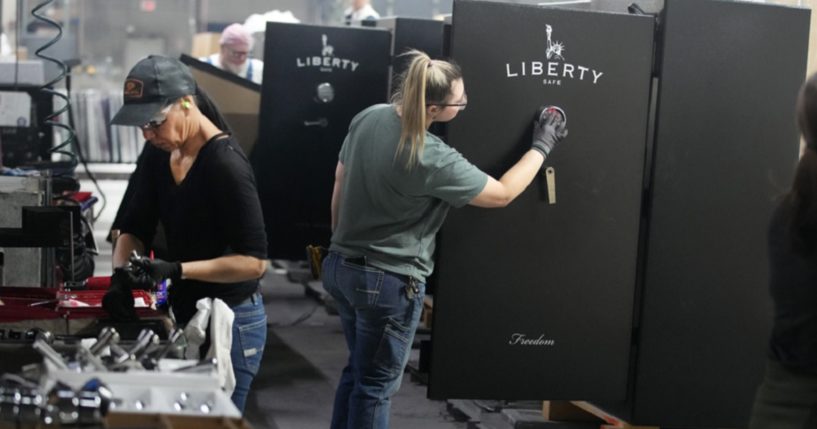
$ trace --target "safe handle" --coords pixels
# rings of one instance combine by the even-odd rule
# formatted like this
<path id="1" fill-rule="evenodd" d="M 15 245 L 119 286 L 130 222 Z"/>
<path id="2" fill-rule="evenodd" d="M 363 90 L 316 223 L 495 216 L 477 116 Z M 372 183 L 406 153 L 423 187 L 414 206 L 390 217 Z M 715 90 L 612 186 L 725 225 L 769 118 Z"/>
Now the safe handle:
<path id="1" fill-rule="evenodd" d="M 327 127 L 329 123 L 328 119 L 324 118 L 320 118 L 312 121 L 306 120 L 302 123 L 306 127 L 319 126 L 317 127 L 325 128 Z"/>

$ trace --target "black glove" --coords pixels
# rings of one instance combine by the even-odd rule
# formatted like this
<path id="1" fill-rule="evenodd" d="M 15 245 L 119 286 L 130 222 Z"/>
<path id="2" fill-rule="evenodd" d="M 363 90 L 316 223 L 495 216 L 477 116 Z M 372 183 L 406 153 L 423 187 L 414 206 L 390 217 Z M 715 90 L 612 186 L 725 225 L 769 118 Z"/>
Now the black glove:
<path id="1" fill-rule="evenodd" d="M 547 157 L 557 143 L 567 136 L 568 131 L 565 127 L 565 123 L 562 119 L 560 114 L 556 111 L 547 112 L 534 122 L 532 145 L 532 149 L 537 150 Z"/>
<path id="2" fill-rule="evenodd" d="M 116 268 L 111 278 L 111 286 L 103 297 L 102 306 L 109 314 L 112 319 L 119 322 L 126 322 L 139 320 L 134 308 L 134 300 L 132 294 L 132 290 L 133 280 L 132 275 L 122 268 Z"/>
<path id="3" fill-rule="evenodd" d="M 166 279 L 169 279 L 174 282 L 180 280 L 182 275 L 182 268 L 180 262 L 170 262 L 159 259 L 154 259 L 152 260 L 146 257 L 131 257 L 130 261 L 137 271 L 141 271 L 147 275 L 156 282 L 159 282 Z"/>

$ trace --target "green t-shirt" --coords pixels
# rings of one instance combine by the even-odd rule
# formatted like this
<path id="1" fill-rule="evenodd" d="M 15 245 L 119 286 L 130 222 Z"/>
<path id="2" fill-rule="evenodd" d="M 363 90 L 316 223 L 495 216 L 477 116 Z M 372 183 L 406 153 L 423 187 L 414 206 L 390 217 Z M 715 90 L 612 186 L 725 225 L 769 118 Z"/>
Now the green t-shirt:
<path id="1" fill-rule="evenodd" d="M 451 206 L 463 207 L 483 190 L 487 182 L 487 175 L 465 159 L 460 153 L 426 131 L 424 148 L 418 163 L 410 169 L 406 169 L 406 157 L 395 158 L 401 131 L 401 121 L 393 105 L 379 104 L 364 110 L 353 119 L 339 155 L 340 162 L 345 166 L 337 222 L 330 249 L 349 257 L 366 256 L 368 264 L 392 272 L 411 276 L 423 282 L 433 269 L 433 254 L 435 247 L 435 236 Z"/>

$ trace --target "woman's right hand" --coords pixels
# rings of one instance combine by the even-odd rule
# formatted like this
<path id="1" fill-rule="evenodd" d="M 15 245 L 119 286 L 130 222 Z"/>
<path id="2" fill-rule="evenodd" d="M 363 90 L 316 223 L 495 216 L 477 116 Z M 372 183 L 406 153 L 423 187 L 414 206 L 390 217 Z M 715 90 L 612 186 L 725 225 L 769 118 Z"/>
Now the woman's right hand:
<path id="1" fill-rule="evenodd" d="M 542 153 L 546 158 L 558 142 L 565 138 L 568 133 L 566 125 L 561 116 L 557 111 L 550 111 L 541 116 L 538 120 L 534 121 L 533 128 L 532 149 L 536 150 Z"/>
<path id="2" fill-rule="evenodd" d="M 133 281 L 130 274 L 123 268 L 116 268 L 111 278 L 111 284 L 102 301 L 102 306 L 109 314 L 114 321 L 123 322 L 138 320 L 134 307 L 134 300 L 132 295 Z"/>

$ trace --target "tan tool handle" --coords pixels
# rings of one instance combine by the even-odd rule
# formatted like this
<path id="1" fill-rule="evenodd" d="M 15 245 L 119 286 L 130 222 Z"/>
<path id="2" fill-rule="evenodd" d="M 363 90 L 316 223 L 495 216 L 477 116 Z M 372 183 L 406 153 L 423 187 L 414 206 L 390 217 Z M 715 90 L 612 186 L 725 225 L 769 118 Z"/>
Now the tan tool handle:
<path id="1" fill-rule="evenodd" d="M 547 186 L 548 198 L 549 204 L 556 204 L 556 198 L 555 169 L 551 166 L 546 168 L 545 173 Z"/>

